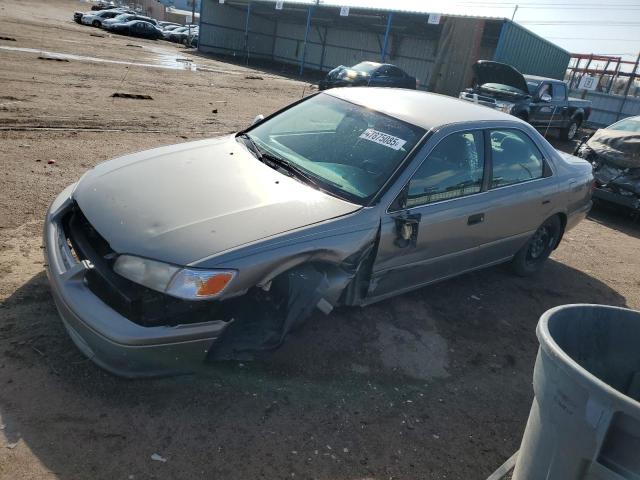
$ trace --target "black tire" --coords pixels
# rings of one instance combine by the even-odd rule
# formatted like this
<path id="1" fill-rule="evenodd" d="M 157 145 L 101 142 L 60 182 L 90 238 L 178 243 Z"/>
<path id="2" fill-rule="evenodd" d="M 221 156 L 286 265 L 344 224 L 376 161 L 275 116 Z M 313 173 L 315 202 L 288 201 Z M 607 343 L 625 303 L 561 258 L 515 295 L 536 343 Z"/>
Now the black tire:
<path id="1" fill-rule="evenodd" d="M 571 141 L 575 138 L 580 127 L 581 123 L 579 119 L 572 119 L 567 127 L 560 130 L 560 135 L 561 139 L 567 141 Z"/>
<path id="2" fill-rule="evenodd" d="M 541 225 L 527 242 L 516 254 L 512 260 L 511 264 L 512 268 L 516 274 L 523 277 L 532 275 L 539 271 L 559 241 L 562 233 L 562 223 L 557 215 L 548 219 Z"/>
<path id="3" fill-rule="evenodd" d="M 100 22 L 97 20 L 95 20 L 92 22 L 92 26 L 95 27 L 100 27 Z"/>

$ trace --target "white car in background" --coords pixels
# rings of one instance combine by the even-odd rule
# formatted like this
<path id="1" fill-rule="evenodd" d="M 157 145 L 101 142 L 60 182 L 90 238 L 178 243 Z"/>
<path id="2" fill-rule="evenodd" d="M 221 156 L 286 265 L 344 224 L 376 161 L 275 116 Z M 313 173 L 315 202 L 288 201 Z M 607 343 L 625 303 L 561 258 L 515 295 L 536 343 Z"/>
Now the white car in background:
<path id="1" fill-rule="evenodd" d="M 119 15 L 126 13 L 132 13 L 131 11 L 122 9 L 115 9 L 111 10 L 91 11 L 82 15 L 80 23 L 86 25 L 90 25 L 96 27 L 102 27 L 103 21 L 109 19 L 113 18 Z"/>

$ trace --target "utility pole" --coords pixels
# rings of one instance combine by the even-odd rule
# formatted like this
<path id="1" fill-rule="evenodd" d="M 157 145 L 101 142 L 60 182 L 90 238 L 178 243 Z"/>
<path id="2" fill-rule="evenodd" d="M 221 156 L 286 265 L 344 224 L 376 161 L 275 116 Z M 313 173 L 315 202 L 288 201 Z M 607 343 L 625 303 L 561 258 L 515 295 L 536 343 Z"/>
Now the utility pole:
<path id="1" fill-rule="evenodd" d="M 191 41 L 191 27 L 195 20 L 195 14 L 196 0 L 191 0 L 192 8 L 192 12 L 191 21 L 189 24 L 188 32 L 189 44 Z"/>

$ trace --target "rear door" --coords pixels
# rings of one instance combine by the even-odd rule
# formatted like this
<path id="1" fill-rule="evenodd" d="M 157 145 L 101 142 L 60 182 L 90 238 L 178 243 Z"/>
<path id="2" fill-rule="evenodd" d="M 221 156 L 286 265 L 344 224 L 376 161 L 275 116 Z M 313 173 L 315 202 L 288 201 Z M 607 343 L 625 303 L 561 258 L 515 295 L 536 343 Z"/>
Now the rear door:
<path id="1" fill-rule="evenodd" d="M 486 225 L 493 233 L 493 240 L 482 248 L 483 262 L 494 263 L 514 255 L 540 225 L 551 215 L 555 208 L 557 186 L 553 178 L 553 172 L 549 162 L 532 139 L 525 131 L 518 128 L 496 128 L 488 130 L 490 165 L 491 175 L 487 191 L 485 195 L 493 206 L 491 214 L 486 216 Z"/>

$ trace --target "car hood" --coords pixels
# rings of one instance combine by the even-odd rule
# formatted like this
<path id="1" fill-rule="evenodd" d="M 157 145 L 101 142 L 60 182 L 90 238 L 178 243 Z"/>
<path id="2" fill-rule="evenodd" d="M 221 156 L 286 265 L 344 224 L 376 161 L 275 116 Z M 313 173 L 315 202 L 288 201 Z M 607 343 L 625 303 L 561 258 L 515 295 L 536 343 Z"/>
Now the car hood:
<path id="1" fill-rule="evenodd" d="M 353 212 L 361 207 L 322 192 L 283 174 L 262 163 L 232 136 L 176 145 L 138 153 L 100 164 L 85 174 L 76 187 L 73 197 L 86 218 L 116 252 L 132 254 L 180 265 L 187 265 L 246 244 Z"/>
<path id="2" fill-rule="evenodd" d="M 519 90 L 526 94 L 528 91 L 527 83 L 523 75 L 516 69 L 509 65 L 492 61 L 480 60 L 473 65 L 473 68 L 477 85 L 480 86 L 486 83 L 495 83 L 510 86 Z"/>
<path id="3" fill-rule="evenodd" d="M 626 131 L 607 129 L 599 129 L 595 133 L 587 142 L 587 146 L 593 150 L 600 158 L 620 168 L 640 168 L 640 133 Z"/>

